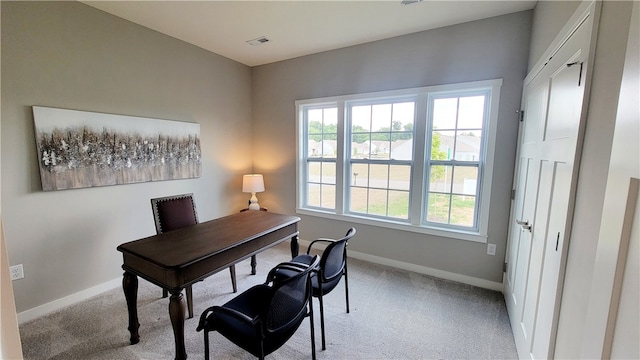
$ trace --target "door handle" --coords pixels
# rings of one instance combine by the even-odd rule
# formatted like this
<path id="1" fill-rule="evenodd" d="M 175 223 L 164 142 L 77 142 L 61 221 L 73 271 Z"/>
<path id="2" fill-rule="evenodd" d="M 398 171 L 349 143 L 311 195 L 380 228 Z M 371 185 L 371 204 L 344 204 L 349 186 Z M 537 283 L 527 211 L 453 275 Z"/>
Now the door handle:
<path id="1" fill-rule="evenodd" d="M 519 220 L 516 219 L 516 223 L 522 227 L 522 229 L 527 230 L 530 232 L 531 232 L 532 226 L 527 220 L 523 221 Z"/>

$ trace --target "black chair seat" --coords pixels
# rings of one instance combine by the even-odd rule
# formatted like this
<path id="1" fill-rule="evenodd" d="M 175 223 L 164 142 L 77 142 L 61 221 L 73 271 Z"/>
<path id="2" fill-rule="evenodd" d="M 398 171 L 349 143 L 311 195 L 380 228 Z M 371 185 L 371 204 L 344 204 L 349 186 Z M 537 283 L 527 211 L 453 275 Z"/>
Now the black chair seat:
<path id="1" fill-rule="evenodd" d="M 273 292 L 272 288 L 266 285 L 257 285 L 240 294 L 235 298 L 228 302 L 222 307 L 212 311 L 211 315 L 207 318 L 207 322 L 211 324 L 210 331 L 217 331 L 229 340 L 254 355 L 260 357 L 260 344 L 254 341 L 256 334 L 256 330 L 252 323 L 245 321 L 249 319 L 253 320 L 266 312 L 269 304 L 263 300 L 273 297 Z M 270 341 L 265 341 L 264 346 L 265 354 L 272 353 L 274 343 Z M 242 314 L 246 315 L 247 319 L 243 320 L 235 314 L 225 311 L 224 308 L 232 309 Z"/>
<path id="2" fill-rule="evenodd" d="M 335 277 L 333 280 L 322 282 L 322 293 L 327 294 L 337 286 L 340 281 L 341 277 Z M 321 293 L 321 287 L 317 273 L 313 273 L 311 277 L 313 292 L 313 297 L 319 297 Z M 302 254 L 290 260 L 291 262 L 304 264 L 308 266 L 312 263 L 314 256 L 307 254 Z M 294 271 L 289 270 L 281 272 L 281 276 L 294 276 Z"/>
<path id="3" fill-rule="evenodd" d="M 289 262 L 280 264 L 270 271 L 264 284 L 254 286 L 234 298 L 221 306 L 213 306 L 204 311 L 201 315 L 197 331 L 204 330 L 205 352 L 205 358 L 209 360 L 209 332 L 216 331 L 232 342 L 260 359 L 281 347 L 297 330 L 306 316 L 310 317 L 312 354 L 312 358 L 315 359 L 315 350 L 313 316 L 311 277 L 312 272 L 316 269 L 320 260 L 318 256 L 314 256 L 309 265 Z M 283 272 L 292 275 L 283 277 Z"/>

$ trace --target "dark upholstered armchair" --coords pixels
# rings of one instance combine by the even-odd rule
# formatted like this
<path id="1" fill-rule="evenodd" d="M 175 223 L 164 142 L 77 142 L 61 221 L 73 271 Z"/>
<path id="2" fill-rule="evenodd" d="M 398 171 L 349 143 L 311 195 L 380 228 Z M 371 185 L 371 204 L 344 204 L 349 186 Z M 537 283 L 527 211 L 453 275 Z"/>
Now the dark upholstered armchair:
<path id="1" fill-rule="evenodd" d="M 214 306 L 207 309 L 201 315 L 197 331 L 204 330 L 205 352 L 205 359 L 209 360 L 209 332 L 216 331 L 232 342 L 260 359 L 280 348 L 297 330 L 305 317 L 309 316 L 310 322 L 312 357 L 315 360 L 315 347 L 312 298 L 311 273 L 316 270 L 320 260 L 319 256 L 314 256 L 308 265 L 291 262 L 281 263 L 270 271 L 264 284 L 254 286 L 239 295 L 222 306 Z M 277 274 L 283 271 L 291 272 L 292 276 L 281 277 Z"/>
<path id="2" fill-rule="evenodd" d="M 151 204 L 157 233 L 159 234 L 178 229 L 188 226 L 198 224 L 198 218 L 195 204 L 192 193 L 164 197 L 151 199 Z M 186 289 L 187 304 L 189 315 L 189 319 L 193 317 L 192 287 L 190 284 Z M 237 292 L 235 269 L 234 264 L 230 268 L 233 292 Z M 166 289 L 163 289 L 163 297 L 167 297 L 168 293 Z"/>

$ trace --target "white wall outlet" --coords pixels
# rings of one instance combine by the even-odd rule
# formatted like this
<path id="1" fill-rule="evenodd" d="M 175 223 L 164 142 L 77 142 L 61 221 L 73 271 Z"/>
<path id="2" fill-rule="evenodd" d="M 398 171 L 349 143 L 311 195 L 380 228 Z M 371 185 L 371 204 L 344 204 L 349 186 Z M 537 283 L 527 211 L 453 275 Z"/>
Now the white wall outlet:
<path id="1" fill-rule="evenodd" d="M 496 244 L 493 244 L 489 243 L 488 245 L 487 243 L 487 254 L 492 256 L 496 254 Z"/>
<path id="2" fill-rule="evenodd" d="M 24 278 L 23 266 L 22 264 L 18 264 L 10 267 L 10 277 L 12 281 L 15 280 L 19 279 Z"/>

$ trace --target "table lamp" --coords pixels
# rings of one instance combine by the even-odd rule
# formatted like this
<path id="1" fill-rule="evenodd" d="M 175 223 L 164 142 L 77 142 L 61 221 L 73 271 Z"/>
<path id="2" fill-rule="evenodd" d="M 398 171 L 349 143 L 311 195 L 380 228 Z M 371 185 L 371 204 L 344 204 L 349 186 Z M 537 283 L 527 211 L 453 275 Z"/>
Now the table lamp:
<path id="1" fill-rule="evenodd" d="M 260 208 L 256 194 L 257 192 L 261 192 L 265 191 L 264 183 L 262 174 L 248 174 L 243 176 L 242 192 L 251 193 L 250 203 L 249 206 L 249 210 L 259 210 Z"/>

